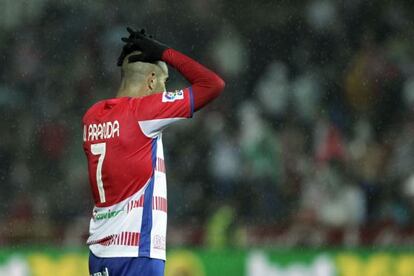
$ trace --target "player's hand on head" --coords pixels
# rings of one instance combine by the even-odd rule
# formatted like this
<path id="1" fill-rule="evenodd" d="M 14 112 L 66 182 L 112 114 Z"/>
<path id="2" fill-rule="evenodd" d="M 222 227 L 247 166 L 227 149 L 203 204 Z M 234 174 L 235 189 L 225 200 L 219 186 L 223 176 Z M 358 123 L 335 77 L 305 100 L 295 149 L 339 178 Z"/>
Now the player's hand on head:
<path id="1" fill-rule="evenodd" d="M 139 37 L 139 35 L 145 35 L 145 29 L 141 29 L 140 31 L 135 31 L 131 28 L 127 26 L 127 30 L 130 34 L 129 38 L 122 38 L 122 39 L 126 44 L 123 46 L 122 51 L 119 57 L 118 58 L 117 65 L 121 67 L 125 58 L 125 57 L 135 51 L 141 51 L 141 50 L 137 44 L 132 42 L 127 42 L 123 40 L 126 39 L 131 39 L 131 41 Z M 134 55 L 135 59 L 138 55 Z"/>
<path id="2" fill-rule="evenodd" d="M 128 63 L 139 61 L 144 62 L 155 62 L 161 60 L 163 52 L 169 47 L 161 43 L 154 39 L 151 35 L 147 35 L 145 29 L 141 29 L 140 31 L 135 31 L 131 28 L 127 26 L 127 31 L 130 33 L 129 37 L 123 37 L 122 41 L 126 43 L 126 45 L 132 45 L 142 53 L 128 57 Z"/>
<path id="3" fill-rule="evenodd" d="M 127 56 L 131 53 L 135 51 L 140 51 L 140 49 L 135 44 L 131 43 L 126 43 L 123 47 L 120 55 L 118 58 L 117 64 L 118 66 L 122 66 L 124 60 L 126 56 Z"/>

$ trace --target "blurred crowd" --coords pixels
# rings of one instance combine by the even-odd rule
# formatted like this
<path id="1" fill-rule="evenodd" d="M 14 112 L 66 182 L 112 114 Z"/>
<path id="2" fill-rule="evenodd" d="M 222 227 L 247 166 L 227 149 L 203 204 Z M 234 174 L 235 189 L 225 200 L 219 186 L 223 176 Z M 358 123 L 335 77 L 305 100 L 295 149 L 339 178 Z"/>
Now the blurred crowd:
<path id="1" fill-rule="evenodd" d="M 97 101 L 115 96 L 120 80 L 120 71 L 115 62 L 122 46 L 120 39 L 125 33 L 125 26 L 145 27 L 161 41 L 193 57 L 218 72 L 226 81 L 227 86 L 219 99 L 192 119 L 169 128 L 164 135 L 169 199 L 169 236 L 171 244 L 203 244 L 215 247 L 259 245 L 295 246 L 362 245 L 414 245 L 414 50 L 413 5 L 406 1 L 334 1 L 324 0 L 302 1 L 230 1 L 206 0 L 166 1 L 59 1 L 37 0 L 33 1 L 1 1 L 0 6 L 1 41 L 0 122 L 0 245 L 52 243 L 66 245 L 82 245 L 87 234 L 89 220 L 93 206 L 82 147 L 81 117 L 88 107 Z M 169 90 L 186 87 L 187 82 L 171 69 Z"/>

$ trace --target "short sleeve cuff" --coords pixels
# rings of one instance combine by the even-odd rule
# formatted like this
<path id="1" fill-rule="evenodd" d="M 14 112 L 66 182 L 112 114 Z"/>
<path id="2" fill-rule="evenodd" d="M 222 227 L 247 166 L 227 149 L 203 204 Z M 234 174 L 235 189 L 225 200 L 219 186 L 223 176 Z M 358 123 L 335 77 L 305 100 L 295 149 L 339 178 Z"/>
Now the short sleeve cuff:
<path id="1" fill-rule="evenodd" d="M 190 85 L 189 90 L 190 106 L 190 118 L 193 117 L 194 109 L 194 100 L 192 87 Z"/>

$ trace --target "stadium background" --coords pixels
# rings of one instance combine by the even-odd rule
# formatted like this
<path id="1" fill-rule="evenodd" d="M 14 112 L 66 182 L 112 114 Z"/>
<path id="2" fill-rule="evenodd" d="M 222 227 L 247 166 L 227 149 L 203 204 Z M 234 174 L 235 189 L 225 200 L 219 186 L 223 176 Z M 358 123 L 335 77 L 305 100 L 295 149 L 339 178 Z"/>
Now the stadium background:
<path id="1" fill-rule="evenodd" d="M 227 1 L 211 0 L 95 1 L 1 0 L 0 5 L 0 49 L 1 53 L 0 112 L 0 275 L 86 275 L 87 250 L 85 244 L 92 205 L 81 144 L 81 116 L 90 105 L 99 99 L 112 97 L 118 88 L 120 73 L 115 63 L 121 47 L 120 37 L 125 34 L 125 26 L 145 27 L 163 42 L 186 53 L 219 72 L 227 84 L 225 92 L 214 104 L 197 114 L 193 120 L 181 123 L 165 131 L 165 145 L 169 192 L 169 212 L 168 243 L 170 250 L 166 275 L 414 275 L 414 94 L 413 4 L 408 1 L 319 0 L 305 1 Z M 171 70 L 169 90 L 185 86 L 184 80 Z"/>

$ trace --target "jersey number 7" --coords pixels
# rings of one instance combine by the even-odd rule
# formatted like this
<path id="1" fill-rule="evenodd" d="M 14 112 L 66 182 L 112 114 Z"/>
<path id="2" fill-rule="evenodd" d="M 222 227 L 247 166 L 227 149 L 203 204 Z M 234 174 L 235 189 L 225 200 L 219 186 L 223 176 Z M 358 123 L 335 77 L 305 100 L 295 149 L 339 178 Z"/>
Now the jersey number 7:
<path id="1" fill-rule="evenodd" d="M 98 163 L 96 173 L 96 181 L 100 198 L 100 203 L 105 203 L 106 201 L 105 195 L 104 186 L 102 179 L 102 166 L 105 158 L 106 150 L 106 143 L 98 143 L 96 144 L 91 144 L 91 153 L 94 155 L 99 155 Z"/>

